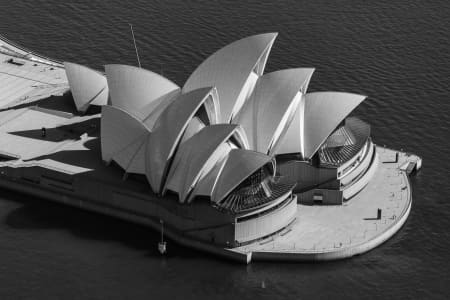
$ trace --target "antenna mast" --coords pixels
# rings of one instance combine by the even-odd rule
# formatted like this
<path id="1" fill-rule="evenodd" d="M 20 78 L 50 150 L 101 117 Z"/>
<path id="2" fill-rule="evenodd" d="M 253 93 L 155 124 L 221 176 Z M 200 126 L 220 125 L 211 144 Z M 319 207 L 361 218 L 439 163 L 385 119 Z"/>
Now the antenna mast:
<path id="1" fill-rule="evenodd" d="M 131 31 L 133 39 L 135 49 L 136 53 L 137 60 L 138 62 L 139 68 L 141 68 L 140 57 L 139 59 L 138 49 L 137 49 L 135 37 L 132 24 L 130 22 L 129 24 Z"/>

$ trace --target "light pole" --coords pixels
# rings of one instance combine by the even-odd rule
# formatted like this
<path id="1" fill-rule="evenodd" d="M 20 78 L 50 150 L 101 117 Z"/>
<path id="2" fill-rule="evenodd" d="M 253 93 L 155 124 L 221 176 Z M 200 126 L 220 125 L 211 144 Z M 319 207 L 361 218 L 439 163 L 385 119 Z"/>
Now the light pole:
<path id="1" fill-rule="evenodd" d="M 166 252 L 166 242 L 164 240 L 164 223 L 162 219 L 160 219 L 161 229 L 161 240 L 158 245 L 158 249 L 161 254 L 165 254 Z"/>

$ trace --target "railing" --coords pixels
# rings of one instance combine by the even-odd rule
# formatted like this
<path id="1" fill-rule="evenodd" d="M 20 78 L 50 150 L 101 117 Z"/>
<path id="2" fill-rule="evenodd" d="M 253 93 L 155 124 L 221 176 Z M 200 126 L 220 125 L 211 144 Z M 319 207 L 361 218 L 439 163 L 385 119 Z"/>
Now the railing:
<path id="1" fill-rule="evenodd" d="M 377 169 L 379 161 L 378 160 L 378 155 L 375 151 L 375 153 L 372 158 L 371 161 L 370 165 L 367 170 L 355 178 L 346 185 L 347 186 L 341 187 L 341 190 L 343 190 L 343 196 L 345 201 L 348 200 L 355 195 L 365 187 L 374 175 Z"/>
<path id="2" fill-rule="evenodd" d="M 340 176 L 339 178 L 342 189 L 343 188 L 350 184 L 364 172 L 365 172 L 370 165 L 372 159 L 376 152 L 375 147 L 371 142 L 369 146 L 366 150 L 365 153 L 361 154 L 362 159 L 360 161 L 356 162 L 354 166 L 353 166 Z"/>
<path id="3" fill-rule="evenodd" d="M 290 197 L 287 201 L 283 202 L 280 207 L 267 213 L 262 215 L 256 215 L 251 218 L 246 219 L 236 222 L 235 235 L 235 239 L 240 243 L 244 243 L 256 240 L 272 234 L 286 227 L 295 217 L 297 210 L 297 205 L 295 197 Z"/>

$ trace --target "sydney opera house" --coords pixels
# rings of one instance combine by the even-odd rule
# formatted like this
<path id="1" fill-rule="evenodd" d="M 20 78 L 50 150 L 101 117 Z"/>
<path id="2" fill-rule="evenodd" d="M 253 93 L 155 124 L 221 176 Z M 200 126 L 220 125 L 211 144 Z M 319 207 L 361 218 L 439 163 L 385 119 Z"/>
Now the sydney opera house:
<path id="1" fill-rule="evenodd" d="M 101 211 L 103 206 L 116 217 L 126 213 L 148 219 L 156 229 L 162 221 L 173 239 L 186 239 L 225 248 L 242 247 L 284 233 L 302 216 L 298 209 L 299 205 L 321 207 L 351 203 L 373 178 L 380 164 L 377 149 L 370 136 L 370 125 L 350 114 L 367 96 L 341 92 L 308 92 L 308 86 L 314 72 L 313 68 L 295 68 L 263 73 L 277 33 L 268 33 L 247 37 L 229 44 L 211 55 L 196 68 L 182 87 L 154 72 L 133 66 L 114 64 L 106 65 L 103 73 L 78 64 L 66 62 L 59 67 L 63 69 L 79 116 L 83 116 L 93 106 L 101 106 L 98 160 L 105 172 L 118 173 L 121 179 L 112 185 L 99 186 L 100 178 L 93 185 L 89 176 L 81 177 L 71 187 L 77 198 L 88 190 L 103 189 L 102 193 L 86 196 L 83 205 L 87 209 L 91 198 L 93 210 Z"/>
<path id="2" fill-rule="evenodd" d="M 117 164 L 124 172 L 144 175 L 154 194 L 163 197 L 169 194 L 176 195 L 178 202 L 196 210 L 195 202 L 209 202 L 217 211 L 215 220 L 234 216 L 236 221 L 234 236 L 218 233 L 214 242 L 236 244 L 249 242 L 281 230 L 294 219 L 297 201 L 325 204 L 341 204 L 363 189 L 377 165 L 377 158 L 370 137 L 370 126 L 358 119 L 346 117 L 367 97 L 355 94 L 335 92 L 306 92 L 314 69 L 300 68 L 263 73 L 272 46 L 277 35 L 270 33 L 248 37 L 230 44 L 210 56 L 195 70 L 182 87 L 153 72 L 132 66 L 120 65 L 106 65 L 104 75 L 80 65 L 65 63 L 67 75 L 77 108 L 83 112 L 90 105 L 103 105 L 101 121 L 101 145 L 103 162 Z M 299 193 L 298 201 L 292 192 Z"/>

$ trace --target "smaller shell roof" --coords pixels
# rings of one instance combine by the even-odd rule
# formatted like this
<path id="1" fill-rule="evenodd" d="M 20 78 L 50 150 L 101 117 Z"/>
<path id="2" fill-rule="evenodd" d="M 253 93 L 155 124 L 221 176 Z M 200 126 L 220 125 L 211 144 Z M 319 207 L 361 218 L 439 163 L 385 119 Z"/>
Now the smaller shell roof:
<path id="1" fill-rule="evenodd" d="M 107 105 L 102 107 L 101 130 L 101 145 L 102 159 L 107 162 L 114 160 L 125 170 L 129 169 L 138 152 L 141 151 L 143 140 L 145 140 L 150 132 L 148 128 L 139 120 L 122 109 Z M 142 173 L 142 168 L 140 172 L 133 169 L 133 172 Z"/>
<path id="2" fill-rule="evenodd" d="M 303 125 L 304 100 L 304 96 L 303 95 L 302 98 L 297 108 L 294 113 L 293 117 L 289 124 L 285 130 L 281 139 L 275 151 L 275 154 L 285 154 L 302 153 L 302 136 L 301 129 Z"/>
<path id="3" fill-rule="evenodd" d="M 209 87 L 195 90 L 188 93 L 182 94 L 165 108 L 154 124 L 152 133 L 149 137 L 146 149 L 146 174 L 152 188 L 155 193 L 161 193 L 166 174 L 168 173 L 167 165 L 173 156 L 189 123 L 195 114 L 206 101 L 210 101 L 216 104 L 208 106 L 213 109 L 217 107 L 216 102 L 217 100 L 214 92 L 214 88 Z M 216 123 L 217 109 L 209 113 L 211 124 Z"/>
<path id="4" fill-rule="evenodd" d="M 106 105 L 108 100 L 109 91 L 106 78 L 104 75 L 99 72 L 82 65 L 68 62 L 64 62 L 64 64 L 69 84 L 77 110 L 81 112 L 85 112 L 91 104 L 94 105 Z"/>
<path id="5" fill-rule="evenodd" d="M 275 170 L 274 162 L 272 157 L 255 151 L 238 149 L 233 149 L 229 153 L 215 184 L 211 200 L 216 203 L 220 202 L 242 182 L 256 171 L 268 163 L 272 163 Z"/>
<path id="6" fill-rule="evenodd" d="M 195 186 L 201 176 L 209 170 L 205 170 L 207 163 L 211 159 L 216 161 L 210 161 L 208 165 L 214 166 L 217 161 L 228 153 L 218 153 L 220 145 L 227 141 L 236 131 L 241 129 L 238 125 L 224 124 L 218 124 L 206 127 L 182 144 L 180 146 L 173 160 L 167 179 L 165 189 L 169 189 L 178 193 L 180 202 L 185 202 L 189 193 Z M 221 150 L 227 151 L 225 148 Z"/>
<path id="7" fill-rule="evenodd" d="M 136 142 L 138 144 L 137 149 L 137 150 L 133 155 L 129 161 L 128 166 L 124 170 L 128 173 L 133 173 L 145 175 L 145 152 L 146 142 L 149 136 L 149 134 L 147 134 L 147 135 L 140 139 Z"/>
<path id="8" fill-rule="evenodd" d="M 276 153 L 278 154 L 297 153 L 301 153 L 305 159 L 311 159 L 325 140 L 337 127 L 366 97 L 361 95 L 339 92 L 316 92 L 310 93 L 303 96 L 290 124 L 286 130 L 284 136 Z"/>
<path id="9" fill-rule="evenodd" d="M 182 144 L 200 131 L 205 127 L 205 124 L 197 117 L 193 117 L 186 128 L 182 138 L 180 142 L 180 144 Z"/>
<path id="10" fill-rule="evenodd" d="M 145 156 L 144 158 L 145 150 L 145 143 L 148 137 L 148 133 L 144 133 L 143 135 L 139 136 L 133 141 L 118 152 L 113 155 L 112 159 L 127 173 L 145 174 Z"/>
<path id="11" fill-rule="evenodd" d="M 137 116 L 141 120 L 143 121 L 148 128 L 152 129 L 156 121 L 161 114 L 166 108 L 170 104 L 181 95 L 181 91 L 178 89 L 163 95 L 159 98 L 149 103 L 141 109 Z"/>
<path id="12" fill-rule="evenodd" d="M 246 102 L 233 122 L 242 125 L 249 139 L 250 148 L 256 151 L 264 153 L 269 153 L 271 149 L 288 126 L 296 110 L 300 100 L 299 92 L 305 92 L 314 71 L 312 68 L 298 68 L 292 69 L 281 70 L 265 74 L 259 78 L 252 95 Z"/>
<path id="13" fill-rule="evenodd" d="M 116 64 L 105 65 L 106 75 L 110 92 L 112 106 L 120 108 L 140 118 L 147 116 L 142 116 L 142 109 L 149 106 L 149 104 L 167 94 L 180 89 L 176 84 L 164 77 L 154 72 L 133 66 Z"/>
<path id="14" fill-rule="evenodd" d="M 305 95 L 304 122 L 304 139 L 303 143 L 304 147 L 304 157 L 310 158 L 314 155 L 321 145 L 336 128 L 366 97 L 366 96 L 355 94 L 339 92 L 314 92 Z"/>
<path id="15" fill-rule="evenodd" d="M 201 63 L 188 79 L 183 87 L 183 92 L 188 92 L 198 88 L 213 86 L 217 87 L 221 109 L 221 122 L 229 122 L 239 95 L 247 80 L 257 64 L 261 61 L 261 66 L 258 70 L 258 75 L 262 75 L 267 57 L 273 43 L 278 33 L 265 33 L 244 38 L 229 44 L 208 57 L 203 63 Z"/>
<path id="16" fill-rule="evenodd" d="M 187 201 L 190 203 L 197 196 L 206 196 L 212 198 L 212 193 L 214 189 L 218 177 L 222 169 L 222 167 L 226 160 L 226 156 L 217 161 L 213 168 L 203 176 L 195 186 L 192 192 L 191 192 Z M 231 152 L 232 146 L 231 148 L 229 144 L 225 143 L 220 146 L 220 147 L 224 146 L 224 148 L 228 146 Z"/>

